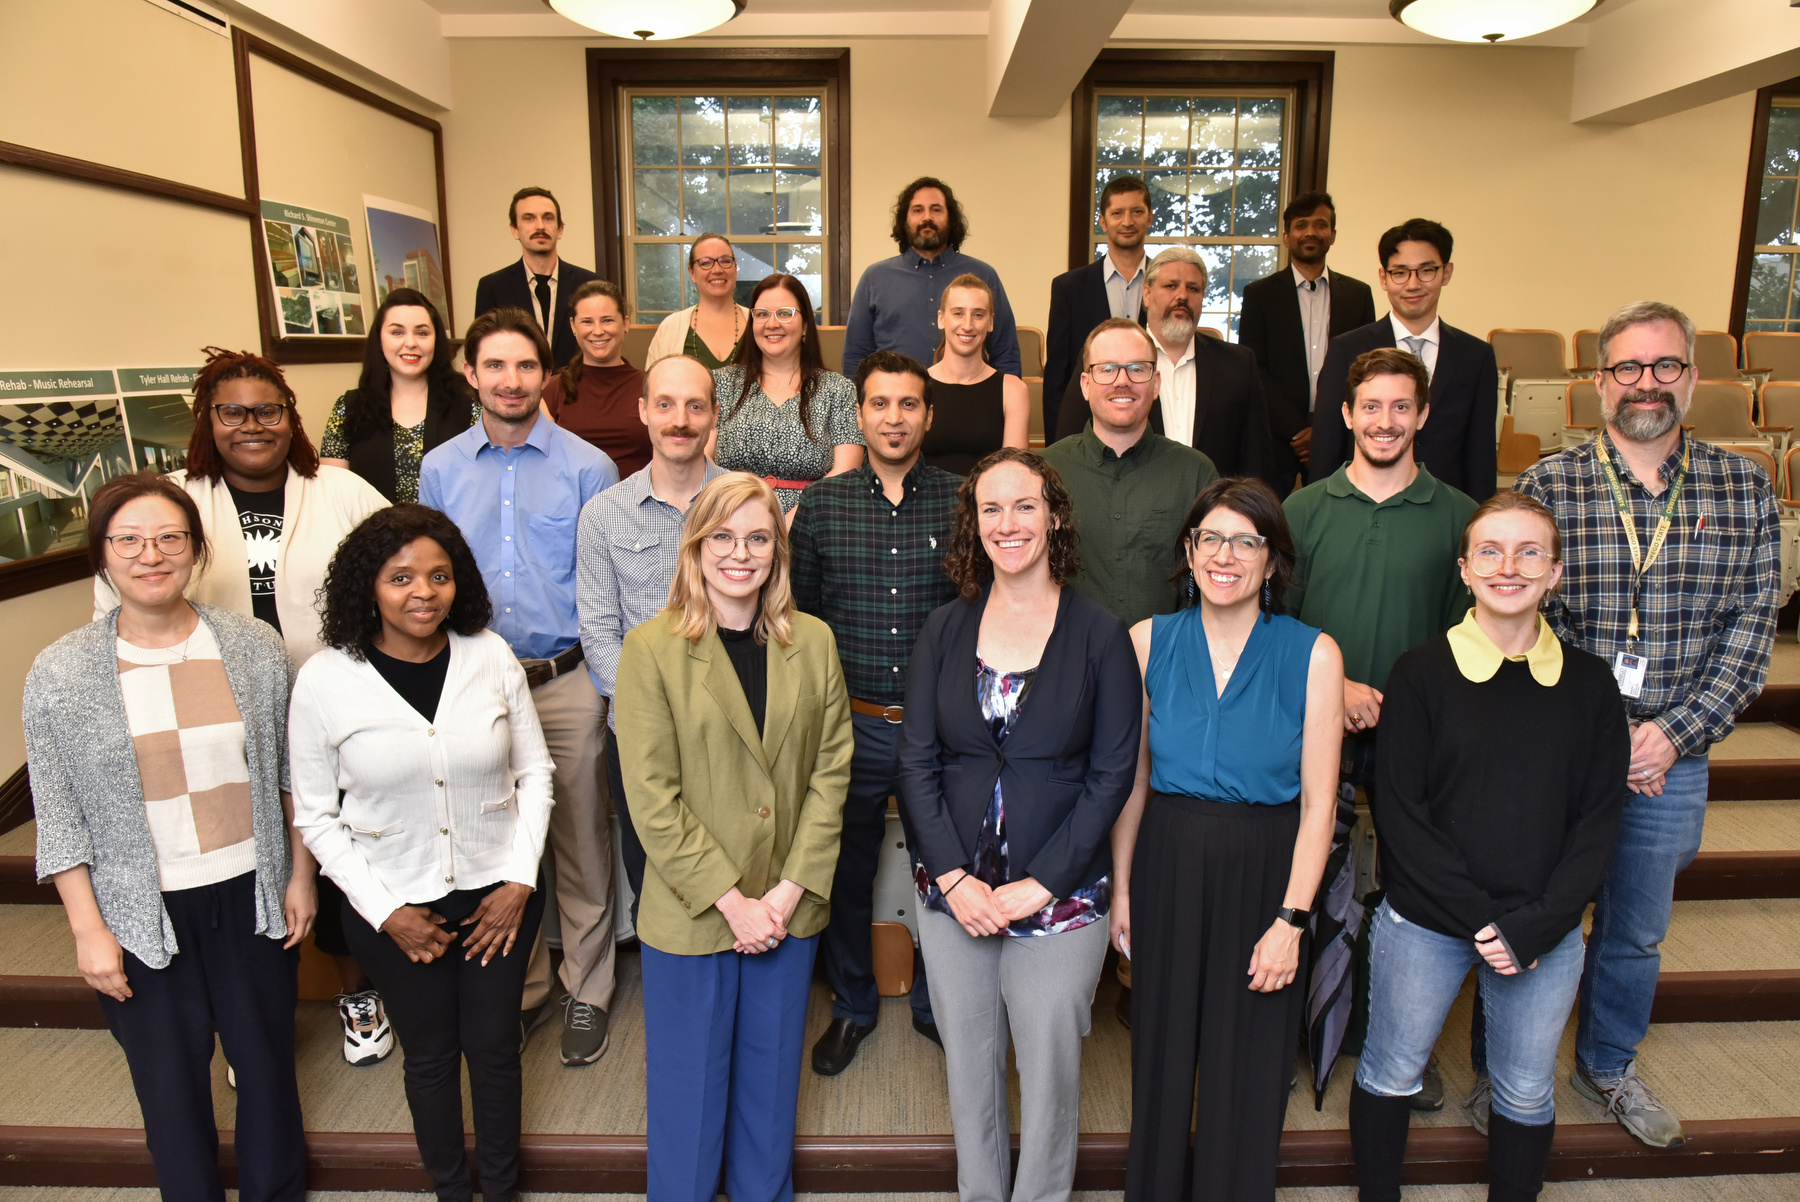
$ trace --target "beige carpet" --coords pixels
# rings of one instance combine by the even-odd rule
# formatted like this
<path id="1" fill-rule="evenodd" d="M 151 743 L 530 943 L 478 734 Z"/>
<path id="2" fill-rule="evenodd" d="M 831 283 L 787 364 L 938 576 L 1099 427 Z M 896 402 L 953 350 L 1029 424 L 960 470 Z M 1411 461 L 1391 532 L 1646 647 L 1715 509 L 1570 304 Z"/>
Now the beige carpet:
<path id="1" fill-rule="evenodd" d="M 1728 738 L 1710 748 L 1710 757 L 1716 761 L 1739 759 L 1800 759 L 1800 733 L 1774 723 L 1758 723 L 1739 724 Z"/>
<path id="2" fill-rule="evenodd" d="M 1800 684 L 1800 642 L 1796 642 L 1796 632 L 1790 630 L 1777 633 L 1767 679 L 1768 684 Z"/>
<path id="3" fill-rule="evenodd" d="M 35 821 L 29 821 L 19 827 L 0 835 L 0 855 L 35 855 Z"/>
<path id="4" fill-rule="evenodd" d="M 1771 851 L 1800 850 L 1800 802 L 1789 800 L 1751 800 L 1747 801 L 1712 801 L 1708 803 L 1702 846 L 1703 851 Z"/>

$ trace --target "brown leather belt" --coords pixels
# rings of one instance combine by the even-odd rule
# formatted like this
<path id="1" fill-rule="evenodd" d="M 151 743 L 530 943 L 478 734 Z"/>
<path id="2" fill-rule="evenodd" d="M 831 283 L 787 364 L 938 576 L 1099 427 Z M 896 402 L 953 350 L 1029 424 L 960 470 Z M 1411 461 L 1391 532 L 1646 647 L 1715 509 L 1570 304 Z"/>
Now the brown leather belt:
<path id="1" fill-rule="evenodd" d="M 904 707 L 898 705 L 884 706 L 852 698 L 849 703 L 853 712 L 883 719 L 892 724 L 901 724 L 904 716 Z"/>
<path id="2" fill-rule="evenodd" d="M 520 657 L 519 662 L 525 672 L 529 687 L 533 689 L 573 670 L 585 662 L 582 644 L 578 641 L 551 659 L 541 659 Z"/>

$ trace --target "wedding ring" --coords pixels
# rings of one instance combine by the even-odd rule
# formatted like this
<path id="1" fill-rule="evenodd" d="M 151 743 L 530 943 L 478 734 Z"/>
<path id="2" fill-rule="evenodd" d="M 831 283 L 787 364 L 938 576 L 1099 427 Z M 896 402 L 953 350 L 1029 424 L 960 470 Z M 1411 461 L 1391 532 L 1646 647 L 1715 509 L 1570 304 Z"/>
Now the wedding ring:
<path id="1" fill-rule="evenodd" d="M 774 937 L 769 937 L 766 941 L 766 947 L 772 951 L 777 945 L 778 940 Z"/>

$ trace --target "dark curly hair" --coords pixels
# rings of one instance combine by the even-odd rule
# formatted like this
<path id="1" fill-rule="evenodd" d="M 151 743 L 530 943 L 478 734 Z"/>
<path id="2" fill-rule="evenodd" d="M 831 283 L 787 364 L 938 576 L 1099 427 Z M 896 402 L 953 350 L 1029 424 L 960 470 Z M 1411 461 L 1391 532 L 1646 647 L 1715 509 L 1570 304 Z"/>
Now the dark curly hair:
<path id="1" fill-rule="evenodd" d="M 943 231 L 945 250 L 958 251 L 969 233 L 966 216 L 949 185 L 936 177 L 922 176 L 908 184 L 901 192 L 894 208 L 891 236 L 897 243 L 900 253 L 904 254 L 911 246 L 907 225 L 907 212 L 918 190 L 935 187 L 944 197 L 947 213 L 946 226 Z"/>
<path id="2" fill-rule="evenodd" d="M 211 346 L 201 349 L 207 361 L 194 382 L 194 428 L 190 438 L 185 465 L 188 479 L 203 478 L 215 482 L 223 477 L 224 467 L 216 445 L 211 419 L 213 399 L 220 385 L 232 379 L 258 379 L 274 387 L 287 406 L 287 417 L 291 438 L 287 462 L 298 475 L 309 479 L 317 476 L 319 461 L 317 450 L 304 431 L 295 392 L 288 383 L 281 368 L 271 360 L 248 351 L 232 351 Z"/>
<path id="3" fill-rule="evenodd" d="M 449 557 L 457 593 L 442 627 L 466 637 L 487 628 L 492 616 L 491 602 L 474 555 L 457 526 L 441 512 L 419 504 L 402 503 L 376 511 L 346 536 L 334 555 L 316 601 L 322 620 L 321 641 L 360 660 L 366 658 L 366 652 L 382 629 L 382 619 L 375 598 L 376 577 L 384 564 L 408 544 L 421 537 L 435 540 Z"/>
<path id="4" fill-rule="evenodd" d="M 1043 495 L 1050 510 L 1049 569 L 1053 580 L 1060 586 L 1081 572 L 1078 549 L 1079 539 L 1073 502 L 1057 471 L 1037 453 L 1021 448 L 1003 447 L 980 460 L 958 489 L 956 516 L 944 570 L 958 586 L 960 597 L 970 602 L 978 599 L 985 584 L 993 577 L 993 566 L 981 542 L 979 518 L 976 507 L 976 490 L 982 474 L 1003 463 L 1017 463 L 1041 478 Z"/>
<path id="5" fill-rule="evenodd" d="M 1170 578 L 1181 583 L 1184 597 L 1192 597 L 1196 589 L 1189 561 L 1189 536 L 1207 514 L 1218 508 L 1225 508 L 1247 519 L 1265 539 L 1274 569 L 1259 605 L 1266 617 L 1284 612 L 1285 591 L 1293 584 L 1297 556 L 1281 501 L 1267 484 L 1258 479 L 1246 477 L 1228 477 L 1216 480 L 1200 492 L 1189 511 L 1176 541 L 1175 552 L 1181 568 Z"/>

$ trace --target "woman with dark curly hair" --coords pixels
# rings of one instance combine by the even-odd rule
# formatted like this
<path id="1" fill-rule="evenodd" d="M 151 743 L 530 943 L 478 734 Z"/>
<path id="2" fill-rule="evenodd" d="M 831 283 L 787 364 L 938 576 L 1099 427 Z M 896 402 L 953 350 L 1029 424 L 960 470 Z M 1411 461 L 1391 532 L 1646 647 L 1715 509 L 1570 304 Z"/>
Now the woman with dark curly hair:
<path id="1" fill-rule="evenodd" d="M 1112 852 L 1108 834 L 1131 792 L 1139 742 L 1141 682 L 1124 626 L 1111 612 L 1064 584 L 1079 568 L 1073 506 L 1055 470 L 1032 451 L 1005 447 L 982 460 L 961 486 L 947 567 L 962 596 L 932 613 L 912 653 L 900 749 L 901 807 L 911 835 L 920 897 L 919 932 L 938 1029 L 945 1049 L 960 1191 L 964 1198 L 1067 1197 L 1074 1174 L 1079 1118 L 1081 1048 L 1106 947 Z M 1008 1028 L 1022 1083 L 1020 1179 L 1009 1189 Z"/>
<path id="2" fill-rule="evenodd" d="M 474 556 L 454 523 L 436 510 L 407 503 L 378 512 L 351 532 L 332 561 L 323 592 L 326 648 L 308 662 L 296 680 L 289 725 L 296 828 L 351 905 L 342 911 L 342 934 L 385 998 L 405 1057 L 405 1084 L 420 1154 L 443 1200 L 471 1197 L 470 1169 L 464 1149 L 459 1061 L 466 1060 L 473 1094 L 478 1172 L 487 1198 L 511 1198 L 516 1188 L 522 1105 L 519 1014 L 527 963 L 544 905 L 536 884 L 551 806 L 551 763 L 523 671 L 505 641 L 486 629 L 492 609 Z"/>

